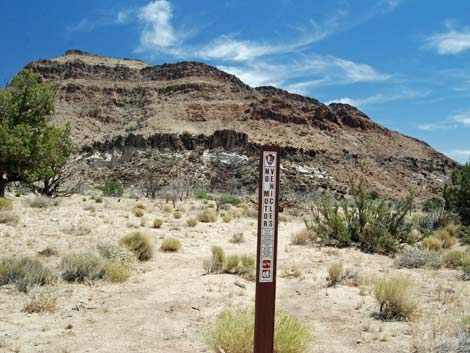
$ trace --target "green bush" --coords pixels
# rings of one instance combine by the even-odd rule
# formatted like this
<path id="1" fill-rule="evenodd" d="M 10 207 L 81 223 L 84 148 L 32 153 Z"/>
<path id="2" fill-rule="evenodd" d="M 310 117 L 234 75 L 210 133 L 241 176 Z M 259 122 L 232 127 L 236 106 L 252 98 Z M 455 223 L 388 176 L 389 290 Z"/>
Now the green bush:
<path id="1" fill-rule="evenodd" d="M 4 198 L 0 198 L 0 211 L 8 211 L 13 209 L 13 203 L 11 201 Z"/>
<path id="2" fill-rule="evenodd" d="M 158 229 L 159 228 L 162 226 L 163 222 L 161 219 L 155 219 L 153 225 L 153 227 Z"/>
<path id="3" fill-rule="evenodd" d="M 336 202 L 331 196 L 323 195 L 318 204 L 311 207 L 312 218 L 305 221 L 307 228 L 330 241 L 334 241 L 337 246 L 349 246 L 357 243 L 363 251 L 377 253 L 388 253 L 395 252 L 399 243 L 404 242 L 411 242 L 411 224 L 406 223 L 406 216 L 413 207 L 413 198 L 411 194 L 403 200 L 393 201 L 384 199 L 378 200 L 371 200 L 368 196 L 365 186 L 365 181 L 363 177 L 357 185 L 352 183 L 351 188 L 352 202 L 344 201 L 340 203 Z"/>
<path id="4" fill-rule="evenodd" d="M 470 226 L 461 226 L 459 229 L 459 237 L 462 244 L 465 244 L 470 245 Z"/>
<path id="5" fill-rule="evenodd" d="M 412 291 L 414 284 L 408 277 L 398 276 L 393 278 L 380 280 L 375 284 L 374 291 L 374 295 L 380 306 L 380 318 L 387 320 L 411 320 L 416 312 L 417 306 L 417 302 Z"/>
<path id="6" fill-rule="evenodd" d="M 210 199 L 210 195 L 207 192 L 203 191 L 195 191 L 193 194 L 193 196 L 197 199 Z"/>
<path id="7" fill-rule="evenodd" d="M 220 314 L 209 328 L 205 335 L 205 341 L 212 351 L 217 353 L 221 352 L 240 353 L 252 353 L 254 341 L 254 309 L 229 309 L 224 311 Z M 314 341 L 314 338 L 311 327 L 307 324 L 284 312 L 277 312 L 275 316 L 274 341 L 274 353 L 307 353 Z"/>
<path id="8" fill-rule="evenodd" d="M 62 277 L 65 281 L 72 282 L 80 282 L 92 280 L 100 278 L 104 275 L 104 262 L 100 256 L 93 252 L 83 252 L 79 253 L 73 253 L 65 255 L 62 259 L 60 265 L 62 272 Z"/>
<path id="9" fill-rule="evenodd" d="M 470 163 L 466 163 L 465 165 L 454 170 L 452 173 L 449 184 L 445 186 L 443 195 L 445 202 L 445 209 L 458 214 L 461 223 L 466 226 L 470 226 Z"/>
<path id="10" fill-rule="evenodd" d="M 43 266 L 41 262 L 37 260 L 24 257 L 20 258 L 6 257 L 0 259 L 0 286 L 7 284 L 16 284 L 18 290 L 26 292 L 34 286 L 49 284 L 54 282 L 56 278 L 48 268 Z"/>
<path id="11" fill-rule="evenodd" d="M 104 185 L 95 187 L 97 188 L 97 189 L 102 191 L 104 196 L 117 197 L 122 197 L 124 190 L 123 185 L 118 181 L 106 181 Z"/>
<path id="12" fill-rule="evenodd" d="M 444 208 L 444 200 L 441 198 L 435 197 L 431 197 L 424 202 L 423 207 L 423 211 L 426 212 L 432 212 L 440 210 Z"/>
<path id="13" fill-rule="evenodd" d="M 174 238 L 165 238 L 162 243 L 160 247 L 160 250 L 164 252 L 178 252 L 181 248 L 182 244 L 181 243 L 178 239 Z"/>
<path id="14" fill-rule="evenodd" d="M 153 246 L 149 236 L 143 233 L 139 232 L 133 232 L 128 234 L 120 239 L 119 242 L 120 245 L 124 246 L 132 252 L 139 261 L 145 261 L 151 259 L 153 251 Z"/>
<path id="15" fill-rule="evenodd" d="M 230 194 L 223 194 L 219 196 L 218 201 L 221 204 L 230 204 L 234 206 L 239 204 L 241 202 L 240 198 Z"/>

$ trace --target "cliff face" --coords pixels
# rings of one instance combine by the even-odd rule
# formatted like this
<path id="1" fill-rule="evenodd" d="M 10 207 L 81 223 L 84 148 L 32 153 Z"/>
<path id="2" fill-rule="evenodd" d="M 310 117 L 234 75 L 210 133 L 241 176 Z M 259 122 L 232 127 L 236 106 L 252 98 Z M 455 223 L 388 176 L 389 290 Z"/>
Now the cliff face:
<path id="1" fill-rule="evenodd" d="M 95 183 L 112 178 L 120 178 L 129 186 L 139 187 L 150 177 L 158 179 L 158 184 L 165 185 L 177 176 L 186 176 L 201 187 L 252 192 L 256 187 L 256 161 L 259 144 L 276 143 L 283 147 L 282 177 L 284 190 L 307 192 L 322 188 L 328 188 L 347 193 L 350 178 L 359 175 L 359 160 L 366 164 L 369 188 L 390 196 L 399 196 L 411 189 L 424 198 L 441 188 L 455 163 L 426 144 L 382 127 L 356 108 L 345 104 L 325 105 L 314 99 L 294 94 L 272 87 L 251 88 L 234 76 L 202 63 L 190 62 L 150 66 L 141 61 L 103 57 L 77 51 L 68 51 L 63 57 L 33 62 L 27 66 L 46 80 L 55 82 L 59 87 L 56 99 L 56 113 L 52 120 L 57 124 L 71 123 L 73 136 L 83 160 L 76 168 L 85 181 Z"/>

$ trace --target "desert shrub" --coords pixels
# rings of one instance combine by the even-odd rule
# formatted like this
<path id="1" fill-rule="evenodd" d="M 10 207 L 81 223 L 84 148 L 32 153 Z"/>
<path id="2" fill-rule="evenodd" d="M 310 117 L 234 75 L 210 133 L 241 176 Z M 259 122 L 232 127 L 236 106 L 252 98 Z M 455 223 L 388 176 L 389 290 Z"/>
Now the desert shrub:
<path id="1" fill-rule="evenodd" d="M 434 231 L 458 220 L 453 214 L 443 209 L 439 209 L 426 213 L 418 213 L 413 216 L 412 221 L 413 226 L 417 229 L 422 233 L 428 236 L 432 234 Z"/>
<path id="2" fill-rule="evenodd" d="M 176 219 L 181 219 L 182 216 L 181 212 L 177 211 L 176 211 L 173 213 L 173 217 Z"/>
<path id="3" fill-rule="evenodd" d="M 444 200 L 441 198 L 436 197 L 432 197 L 428 199 L 423 203 L 423 211 L 426 212 L 432 212 L 440 210 L 444 208 Z"/>
<path id="4" fill-rule="evenodd" d="M 328 275 L 327 279 L 328 283 L 328 286 L 333 286 L 341 282 L 343 277 L 343 267 L 341 263 L 335 263 L 331 265 L 329 265 L 327 271 L 328 271 Z"/>
<path id="5" fill-rule="evenodd" d="M 54 248 L 50 246 L 47 246 L 47 247 L 40 251 L 38 251 L 38 255 L 48 257 L 54 256 L 58 256 L 59 254 L 59 252 Z"/>
<path id="6" fill-rule="evenodd" d="M 464 279 L 469 280 L 470 280 L 470 255 L 467 255 L 461 259 L 461 264 L 464 275 Z"/>
<path id="7" fill-rule="evenodd" d="M 119 244 L 124 246 L 132 252 L 139 261 L 144 261 L 148 260 L 152 258 L 153 246 L 149 236 L 143 233 L 139 232 L 132 232 L 123 237 L 119 240 Z"/>
<path id="8" fill-rule="evenodd" d="M 4 198 L 0 198 L 0 211 L 8 211 L 13 209 L 13 203 L 9 200 Z"/>
<path id="9" fill-rule="evenodd" d="M 225 215 L 222 219 L 224 223 L 229 223 L 232 219 L 229 215 Z"/>
<path id="10" fill-rule="evenodd" d="M 96 197 L 94 199 L 96 203 L 103 203 L 103 198 L 100 196 Z"/>
<path id="11" fill-rule="evenodd" d="M 291 237 L 291 243 L 295 245 L 303 245 L 307 244 L 307 243 L 311 237 L 311 232 L 309 229 L 306 229 L 302 230 L 292 234 Z"/>
<path id="12" fill-rule="evenodd" d="M 457 224 L 449 223 L 451 224 L 447 224 L 444 228 L 448 233 L 451 236 L 455 238 L 458 238 L 460 234 L 460 225 L 455 225 Z"/>
<path id="13" fill-rule="evenodd" d="M 246 217 L 253 218 L 257 218 L 258 216 L 258 210 L 254 208 L 248 208 L 244 213 Z"/>
<path id="14" fill-rule="evenodd" d="M 226 310 L 221 313 L 207 331 L 204 338 L 206 343 L 214 352 L 249 353 L 253 352 L 254 334 L 254 309 L 246 309 Z M 277 312 L 275 316 L 274 343 L 274 353 L 305 353 L 309 351 L 310 347 L 314 343 L 314 338 L 311 327 L 307 324 L 284 312 Z"/>
<path id="15" fill-rule="evenodd" d="M 118 181 L 106 181 L 104 185 L 98 186 L 95 188 L 102 191 L 104 196 L 117 197 L 121 197 L 123 194 L 124 189 L 122 184 Z"/>
<path id="16" fill-rule="evenodd" d="M 134 206 L 134 208 L 139 208 L 143 210 L 147 209 L 146 208 L 144 204 L 140 202 L 137 202 Z"/>
<path id="17" fill-rule="evenodd" d="M 470 163 L 466 163 L 465 165 L 455 169 L 452 173 L 449 184 L 445 186 L 443 194 L 445 202 L 445 209 L 458 214 L 461 223 L 466 226 L 470 226 Z"/>
<path id="18" fill-rule="evenodd" d="M 443 261 L 444 265 L 448 268 L 456 268 L 460 266 L 463 258 L 465 257 L 465 253 L 463 251 L 455 250 L 451 250 L 444 253 L 443 257 Z"/>
<path id="19" fill-rule="evenodd" d="M 197 199 L 209 199 L 210 195 L 207 192 L 203 191 L 195 191 L 193 194 L 193 196 Z"/>
<path id="20" fill-rule="evenodd" d="M 180 241 L 181 240 L 179 240 L 175 238 L 165 238 L 162 243 L 160 247 L 160 250 L 166 252 L 176 252 L 180 250 L 182 245 Z"/>
<path id="21" fill-rule="evenodd" d="M 221 204 L 230 204 L 234 206 L 238 205 L 241 201 L 240 198 L 230 194 L 223 194 L 219 196 L 218 201 Z"/>
<path id="22" fill-rule="evenodd" d="M 106 242 L 101 242 L 97 244 L 97 249 L 100 255 L 107 260 L 112 261 L 116 261 L 127 264 L 131 265 L 136 259 L 134 253 L 129 250 L 125 247 L 116 245 L 112 243 Z"/>
<path id="23" fill-rule="evenodd" d="M 163 225 L 163 221 L 160 219 L 155 219 L 153 223 L 153 227 L 158 229 L 159 228 Z"/>
<path id="24" fill-rule="evenodd" d="M 216 221 L 217 219 L 217 214 L 215 211 L 211 211 L 207 209 L 206 209 L 199 213 L 198 215 L 198 219 L 200 222 L 207 223 L 211 223 Z"/>
<path id="25" fill-rule="evenodd" d="M 351 188 L 352 198 L 350 202 L 344 201 L 340 203 L 328 195 L 324 195 L 317 204 L 311 207 L 312 218 L 305 221 L 307 228 L 312 230 L 319 235 L 339 246 L 348 246 L 357 243 L 364 252 L 389 253 L 397 250 L 397 245 L 402 242 L 411 242 L 411 224 L 406 222 L 406 215 L 413 207 L 413 198 L 411 194 L 403 200 L 393 201 L 385 199 L 377 200 L 371 200 L 368 196 L 365 186 L 365 179 L 361 178 L 358 184 L 352 183 Z"/>
<path id="26" fill-rule="evenodd" d="M 216 208 L 216 204 L 214 203 L 208 203 L 207 208 L 212 208 L 210 209 L 215 208 Z"/>
<path id="27" fill-rule="evenodd" d="M 395 261 L 396 265 L 401 268 L 407 268 L 411 269 L 416 268 L 424 268 L 439 269 L 441 266 L 441 256 L 439 252 L 426 249 L 422 249 L 414 247 L 408 247 L 403 249 Z"/>
<path id="28" fill-rule="evenodd" d="M 82 282 L 97 279 L 102 277 L 104 273 L 104 263 L 100 256 L 93 252 L 87 252 L 71 253 L 64 256 L 61 261 L 60 265 L 62 272 L 62 277 L 65 281 L 72 282 Z"/>
<path id="29" fill-rule="evenodd" d="M 110 260 L 106 262 L 104 269 L 105 273 L 105 278 L 109 281 L 115 283 L 122 283 L 126 281 L 129 277 L 131 273 L 131 265 L 127 262 L 122 262 L 118 260 Z"/>
<path id="30" fill-rule="evenodd" d="M 393 278 L 380 280 L 375 284 L 374 291 L 374 295 L 380 306 L 380 318 L 387 320 L 411 320 L 413 317 L 417 308 L 417 302 L 412 291 L 414 284 L 408 277 L 398 276 Z"/>
<path id="31" fill-rule="evenodd" d="M 433 251 L 440 251 L 442 246 L 442 244 L 440 240 L 434 237 L 429 237 L 422 240 L 421 245 L 426 249 Z"/>
<path id="32" fill-rule="evenodd" d="M 232 274 L 237 273 L 237 270 L 239 266 L 240 261 L 240 257 L 237 255 L 231 255 L 229 256 L 228 256 L 224 265 L 225 269 L 225 272 L 232 273 Z"/>
<path id="33" fill-rule="evenodd" d="M 52 200 L 47 197 L 40 195 L 36 195 L 30 202 L 30 207 L 37 208 L 46 208 L 52 205 Z"/>
<path id="34" fill-rule="evenodd" d="M 198 221 L 196 218 L 191 218 L 186 221 L 186 225 L 189 227 L 195 227 L 197 225 Z"/>
<path id="35" fill-rule="evenodd" d="M 18 215 L 16 213 L 9 211 L 0 211 L 0 224 L 5 224 L 14 225 L 18 223 L 19 219 Z"/>
<path id="36" fill-rule="evenodd" d="M 242 276 L 249 279 L 254 279 L 255 274 L 256 270 L 255 261 L 255 256 L 251 255 L 244 255 L 240 256 L 240 261 L 239 266 L 237 270 L 237 273 Z"/>
<path id="37" fill-rule="evenodd" d="M 470 226 L 461 226 L 459 229 L 459 237 L 462 244 L 465 244 L 470 245 Z M 1 220 L 0 222 L 1 224 Z"/>
<path id="38" fill-rule="evenodd" d="M 134 216 L 139 217 L 143 217 L 145 213 L 143 209 L 138 207 L 133 207 L 132 212 Z"/>
<path id="39" fill-rule="evenodd" d="M 42 265 L 40 261 L 31 259 L 26 257 L 18 258 L 7 257 L 0 259 L 0 286 L 7 284 L 16 284 L 18 290 L 26 292 L 34 286 L 39 286 L 52 283 L 54 282 L 56 278 L 48 268 Z"/>
<path id="40" fill-rule="evenodd" d="M 173 211 L 173 208 L 171 204 L 165 204 L 163 207 L 163 211 L 167 213 L 169 213 Z"/>
<path id="41" fill-rule="evenodd" d="M 449 232 L 445 229 L 439 229 L 434 233 L 434 237 L 440 241 L 441 243 L 441 247 L 445 249 L 447 249 L 453 246 L 457 242 L 457 238 L 449 234 Z"/>
<path id="42" fill-rule="evenodd" d="M 243 233 L 239 232 L 241 233 L 234 233 L 231 238 L 230 241 L 231 243 L 238 244 L 244 242 L 244 237 Z"/>
<path id="43" fill-rule="evenodd" d="M 49 287 L 36 287 L 29 291 L 27 300 L 23 307 L 22 311 L 28 313 L 52 312 L 56 309 L 57 305 L 58 295 L 57 291 Z"/>
<path id="44" fill-rule="evenodd" d="M 210 259 L 208 259 L 203 262 L 203 266 L 207 273 L 219 273 L 223 271 L 225 260 L 225 254 L 222 248 L 218 246 L 212 246 L 211 251 L 212 255 Z"/>

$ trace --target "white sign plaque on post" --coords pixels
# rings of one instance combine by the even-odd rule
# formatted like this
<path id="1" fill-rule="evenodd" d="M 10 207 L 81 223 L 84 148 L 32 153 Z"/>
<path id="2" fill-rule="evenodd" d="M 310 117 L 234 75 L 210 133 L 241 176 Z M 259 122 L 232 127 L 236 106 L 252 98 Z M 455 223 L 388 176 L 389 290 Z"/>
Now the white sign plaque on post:
<path id="1" fill-rule="evenodd" d="M 276 151 L 263 151 L 263 169 L 262 192 L 261 232 L 260 237 L 260 255 L 259 259 L 260 263 L 259 282 L 273 282 L 274 248 L 276 217 L 275 207 L 276 199 L 277 164 L 278 152 Z"/>

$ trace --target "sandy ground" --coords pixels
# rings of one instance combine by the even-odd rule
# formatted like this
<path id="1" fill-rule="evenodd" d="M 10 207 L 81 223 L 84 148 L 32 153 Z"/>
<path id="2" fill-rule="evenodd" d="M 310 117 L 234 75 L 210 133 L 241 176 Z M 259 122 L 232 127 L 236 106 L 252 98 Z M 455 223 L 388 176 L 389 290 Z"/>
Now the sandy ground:
<path id="1" fill-rule="evenodd" d="M 136 264 L 129 280 L 122 284 L 114 284 L 101 280 L 88 284 L 69 284 L 61 281 L 55 286 L 59 294 L 58 309 L 52 313 L 27 314 L 21 311 L 26 298 L 12 286 L 0 286 L 0 352 L 76 353 L 83 352 L 166 352 L 170 353 L 209 352 L 202 338 L 207 326 L 223 309 L 253 305 L 255 284 L 234 275 L 204 275 L 201 262 L 209 256 L 212 244 L 222 246 L 227 254 L 256 254 L 256 219 L 243 217 L 224 224 L 220 218 L 216 223 L 199 224 L 194 228 L 186 228 L 186 219 L 198 214 L 204 205 L 200 200 L 190 200 L 176 206 L 183 211 L 182 219 L 176 219 L 149 200 L 140 201 L 146 205 L 147 226 L 140 226 L 141 219 L 133 216 L 130 211 L 136 200 L 107 198 L 100 205 L 91 200 L 82 201 L 82 196 L 61 199 L 59 205 L 41 209 L 28 206 L 32 195 L 15 198 L 13 202 L 21 221 L 15 226 L 0 224 L 0 244 L 3 256 L 35 256 L 48 245 L 56 248 L 60 254 L 94 248 L 99 241 L 107 240 L 115 242 L 122 236 L 136 229 L 147 232 L 156 244 L 153 260 Z M 458 270 L 410 270 L 396 269 L 390 257 L 365 254 L 353 249 L 337 249 L 290 245 L 291 233 L 304 228 L 301 219 L 289 216 L 287 221 L 280 224 L 277 299 L 277 307 L 308 322 L 313 326 L 316 338 L 311 353 L 385 352 L 389 353 L 432 352 L 432 346 L 453 338 L 457 327 L 455 322 L 470 311 L 470 284 L 460 280 Z M 371 292 L 375 278 L 404 272 L 415 280 L 415 290 L 420 302 L 420 315 L 413 322 L 384 322 L 373 317 L 379 308 Z M 359 286 L 343 285 L 326 288 L 327 265 L 340 261 L 345 268 L 355 271 L 360 277 Z M 164 236 L 172 236 L 181 240 L 183 247 L 179 253 L 162 253 L 158 248 Z M 58 272 L 60 256 L 39 259 Z M 302 273 L 299 278 L 281 277 L 282 273 L 294 267 Z M 243 232 L 245 243 L 233 244 L 229 241 L 234 233 Z M 154 218 L 162 218 L 165 224 L 159 229 L 150 228 Z M 236 281 L 245 283 L 246 289 L 235 285 Z"/>

